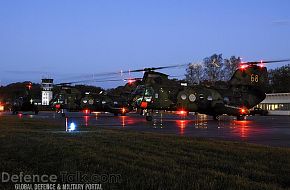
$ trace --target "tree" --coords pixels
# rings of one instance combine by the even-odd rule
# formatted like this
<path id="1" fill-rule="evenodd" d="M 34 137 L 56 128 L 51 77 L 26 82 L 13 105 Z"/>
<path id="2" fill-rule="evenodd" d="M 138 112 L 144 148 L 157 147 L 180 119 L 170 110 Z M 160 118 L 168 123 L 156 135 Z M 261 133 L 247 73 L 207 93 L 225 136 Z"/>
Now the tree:
<path id="1" fill-rule="evenodd" d="M 221 81 L 224 80 L 224 61 L 222 57 L 222 54 L 213 54 L 212 56 L 208 57 L 207 57 L 203 60 L 204 68 L 204 80 L 207 80 L 213 82 L 217 81 Z"/>
<path id="2" fill-rule="evenodd" d="M 269 87 L 268 92 L 275 93 L 283 93 L 290 92 L 290 64 L 271 70 L 269 70 Z"/>
<path id="3" fill-rule="evenodd" d="M 203 63 L 201 64 L 188 64 L 188 66 L 186 69 L 186 75 L 185 73 L 186 81 L 190 84 L 198 84 L 206 82 L 207 83 L 211 84 L 218 81 L 226 81 L 230 80 L 235 71 L 237 70 L 241 61 L 240 57 L 231 56 L 230 59 L 224 59 L 222 58 L 222 54 L 213 54 L 212 56 L 204 58 Z"/>
<path id="4" fill-rule="evenodd" d="M 234 73 L 238 68 L 240 63 L 241 63 L 241 61 L 240 57 L 231 56 L 230 59 L 224 59 L 224 74 L 225 74 L 224 76 L 226 81 L 230 80 Z"/>
<path id="5" fill-rule="evenodd" d="M 188 66 L 186 70 L 186 75 L 185 73 L 186 80 L 190 85 L 197 84 L 199 84 L 201 82 L 203 75 L 203 68 L 201 64 L 197 63 L 198 64 L 188 64 Z"/>

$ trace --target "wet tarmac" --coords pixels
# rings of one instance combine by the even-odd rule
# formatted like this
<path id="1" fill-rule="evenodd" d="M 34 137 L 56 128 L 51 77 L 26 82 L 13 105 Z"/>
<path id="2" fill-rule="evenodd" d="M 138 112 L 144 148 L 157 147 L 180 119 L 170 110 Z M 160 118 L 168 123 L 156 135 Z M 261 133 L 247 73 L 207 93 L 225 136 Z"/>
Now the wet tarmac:
<path id="1" fill-rule="evenodd" d="M 235 141 L 240 141 L 273 146 L 290 147 L 290 116 L 250 116 L 244 121 L 236 121 L 234 117 L 222 116 L 220 121 L 216 121 L 212 120 L 212 117 L 204 115 L 192 115 L 184 116 L 160 113 L 154 115 L 154 119 L 150 122 L 146 121 L 145 117 L 137 114 L 129 114 L 126 116 L 113 116 L 112 114 L 94 113 L 86 116 L 86 115 L 79 113 L 70 113 L 66 115 L 68 127 L 69 129 L 71 122 L 76 125 L 74 132 L 90 132 L 97 128 L 116 128 L 125 130 L 129 130 L 149 132 L 153 132 L 163 134 L 173 134 L 183 136 L 187 136 Z M 49 119 L 66 121 L 62 116 L 52 112 L 43 112 L 38 115 L 22 114 L 14 117 L 25 117 L 42 119 L 46 120 Z M 67 130 L 65 124 L 63 126 L 63 131 Z"/>

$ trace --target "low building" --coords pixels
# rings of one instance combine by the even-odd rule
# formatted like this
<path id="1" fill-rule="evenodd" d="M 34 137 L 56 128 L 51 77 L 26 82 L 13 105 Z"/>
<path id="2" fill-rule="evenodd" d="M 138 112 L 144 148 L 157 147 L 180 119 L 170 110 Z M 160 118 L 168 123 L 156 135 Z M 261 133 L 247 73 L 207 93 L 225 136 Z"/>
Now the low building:
<path id="1" fill-rule="evenodd" d="M 270 116 L 271 115 L 290 115 L 290 93 L 275 93 L 271 94 L 266 94 L 266 97 L 264 101 L 262 101 L 259 105 L 255 106 L 265 110 L 268 110 Z"/>

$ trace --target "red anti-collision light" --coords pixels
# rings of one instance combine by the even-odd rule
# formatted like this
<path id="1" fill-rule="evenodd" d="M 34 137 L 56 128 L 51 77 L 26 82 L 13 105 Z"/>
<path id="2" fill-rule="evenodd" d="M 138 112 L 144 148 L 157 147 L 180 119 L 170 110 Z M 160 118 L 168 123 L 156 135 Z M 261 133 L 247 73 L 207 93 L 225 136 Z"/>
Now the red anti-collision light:
<path id="1" fill-rule="evenodd" d="M 183 110 L 179 110 L 178 112 L 177 110 L 177 114 L 182 115 L 187 115 L 187 111 Z"/>
<path id="2" fill-rule="evenodd" d="M 242 63 L 239 67 L 239 69 L 244 70 L 248 67 L 249 67 L 249 65 L 243 64 Z"/>
<path id="3" fill-rule="evenodd" d="M 140 107 L 145 109 L 146 107 L 147 109 L 148 103 L 146 102 L 141 102 L 141 103 Z"/>
<path id="4" fill-rule="evenodd" d="M 240 114 L 248 114 L 249 112 L 247 108 L 240 108 Z"/>

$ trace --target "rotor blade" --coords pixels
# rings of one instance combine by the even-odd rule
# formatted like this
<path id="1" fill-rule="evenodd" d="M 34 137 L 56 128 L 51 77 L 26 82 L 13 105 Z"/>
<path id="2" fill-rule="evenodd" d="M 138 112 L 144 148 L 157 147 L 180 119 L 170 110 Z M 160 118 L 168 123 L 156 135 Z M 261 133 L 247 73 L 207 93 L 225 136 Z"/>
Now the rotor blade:
<path id="1" fill-rule="evenodd" d="M 155 67 L 149 68 L 139 69 L 133 70 L 123 71 L 122 73 L 138 72 L 140 72 L 151 71 L 164 69 L 173 68 L 182 67 L 187 65 L 189 64 L 180 64 L 176 65 L 164 66 L 159 67 Z"/>
<path id="2" fill-rule="evenodd" d="M 134 80 L 142 80 L 144 78 L 127 78 L 122 80 L 125 80 L 123 81 Z"/>
<path id="3" fill-rule="evenodd" d="M 107 72 L 103 73 L 87 74 L 75 76 L 70 77 L 62 78 L 62 80 L 67 80 L 75 78 L 94 78 L 98 77 L 111 76 L 119 75 L 123 72 L 120 71 L 118 72 Z"/>
<path id="4" fill-rule="evenodd" d="M 93 74 L 85 75 L 81 75 L 73 77 L 69 77 L 72 78 L 93 78 L 88 80 L 96 80 L 96 77 L 105 76 L 113 76 L 125 74 L 130 73 L 142 72 L 149 71 L 159 70 L 164 69 L 173 68 L 182 67 L 187 65 L 189 64 L 177 64 L 179 65 L 174 65 L 158 67 L 147 68 L 131 70 L 122 71 L 114 72 L 97 73 Z"/>
<path id="5" fill-rule="evenodd" d="M 259 64 L 263 63 L 266 64 L 271 63 L 286 62 L 290 61 L 290 59 L 285 59 L 281 60 L 277 60 L 265 61 L 261 61 L 247 62 L 242 62 L 242 64 Z"/>
<path id="6" fill-rule="evenodd" d="M 112 82 L 116 81 L 114 82 L 122 81 L 126 81 L 126 79 L 113 79 L 101 80 L 95 79 L 91 79 L 89 80 L 85 80 L 77 81 L 62 83 L 55 84 L 55 85 L 60 86 L 65 85 L 69 85 L 81 83 L 85 83 L 96 82 Z"/>

